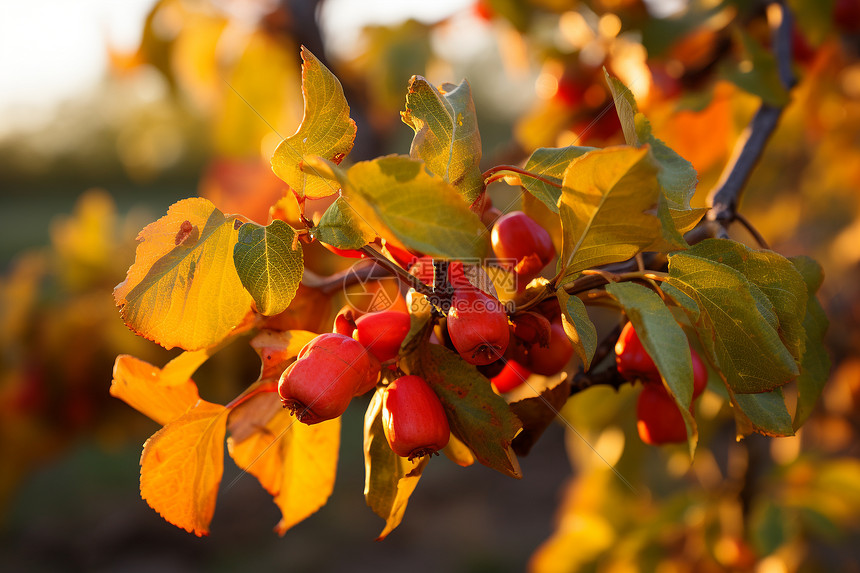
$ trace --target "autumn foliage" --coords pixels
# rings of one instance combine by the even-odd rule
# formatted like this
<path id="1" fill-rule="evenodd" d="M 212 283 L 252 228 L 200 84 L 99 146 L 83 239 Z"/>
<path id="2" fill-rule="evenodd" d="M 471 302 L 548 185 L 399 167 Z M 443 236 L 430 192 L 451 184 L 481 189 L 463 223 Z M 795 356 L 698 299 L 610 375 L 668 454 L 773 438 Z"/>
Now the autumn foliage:
<path id="1" fill-rule="evenodd" d="M 691 203 L 699 179 L 693 165 L 655 135 L 627 85 L 605 69 L 596 75 L 613 101 L 618 145 L 536 147 L 522 166 L 501 165 L 481 171 L 482 145 L 469 83 L 434 85 L 419 75 L 409 80 L 402 120 L 414 133 L 409 153 L 350 162 L 357 128 L 340 82 L 307 48 L 301 48 L 304 116 L 295 133 L 279 142 L 270 162 L 274 172 L 289 188 L 284 198 L 300 216 L 289 218 L 281 202 L 271 205 L 269 223 L 223 212 L 205 198 L 183 199 L 139 233 L 135 260 L 113 296 L 127 327 L 159 345 L 184 351 L 161 369 L 124 354 L 116 359 L 111 393 L 164 426 L 143 445 L 140 494 L 164 519 L 199 536 L 208 533 L 223 472 L 223 443 L 238 466 L 256 477 L 281 509 L 280 534 L 324 505 L 333 489 L 340 439 L 340 416 L 370 393 L 364 421 L 365 497 L 370 508 L 386 522 L 381 539 L 400 524 L 410 496 L 437 450 L 463 467 L 477 462 L 513 478 L 523 478 L 519 463 L 574 392 L 588 391 L 590 376 L 607 375 L 612 386 L 645 379 L 637 410 L 640 436 L 649 444 L 682 442 L 693 457 L 700 437 L 693 406 L 706 381 L 730 406 L 738 435 L 792 436 L 819 397 L 830 363 L 822 341 L 827 322 L 816 296 L 822 278 L 819 263 L 726 238 L 722 222 L 708 215 L 717 211 Z M 336 255 L 357 258 L 351 287 L 378 271 L 401 282 L 390 303 L 407 309 L 351 307 L 320 328 L 286 320 L 323 290 L 306 271 L 305 252 L 319 242 Z M 198 367 L 225 345 L 250 343 L 261 359 L 260 377 L 223 406 L 200 399 L 193 377 Z M 495 217 L 486 186 L 500 180 L 519 192 L 527 209 Z M 589 95 L 574 93 L 563 77 L 554 105 L 575 106 Z M 312 200 L 330 200 L 316 220 L 304 211 Z M 792 381 L 799 391 L 796 403 L 786 403 L 782 389 Z M 597 307 L 612 312 L 611 324 L 593 318 Z M 619 361 L 605 360 L 614 346 Z"/>

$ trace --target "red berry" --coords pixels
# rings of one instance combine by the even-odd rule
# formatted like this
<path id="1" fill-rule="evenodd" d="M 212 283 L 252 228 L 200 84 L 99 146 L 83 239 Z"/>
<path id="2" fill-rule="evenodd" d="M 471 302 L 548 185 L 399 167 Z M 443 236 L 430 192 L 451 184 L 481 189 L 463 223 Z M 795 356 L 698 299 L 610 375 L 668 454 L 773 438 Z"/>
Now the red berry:
<path id="1" fill-rule="evenodd" d="M 708 372 L 706 366 L 697 352 L 692 347 L 690 347 L 693 370 L 693 399 L 698 398 L 706 388 L 708 380 Z"/>
<path id="2" fill-rule="evenodd" d="M 652 445 L 658 445 L 666 443 L 677 443 L 686 441 L 687 437 L 686 428 L 681 412 L 674 400 L 661 385 L 655 384 L 644 384 L 637 402 L 637 427 L 639 435 L 643 442 Z"/>
<path id="3" fill-rule="evenodd" d="M 434 392 L 424 379 L 418 376 L 411 375 L 398 378 L 386 387 L 383 394 L 382 418 L 385 437 L 392 449 L 397 455 L 411 459 L 434 453 L 447 445 L 450 435 L 449 425 L 443 406 Z"/>
<path id="4" fill-rule="evenodd" d="M 528 368 L 513 360 L 508 360 L 501 372 L 492 378 L 491 382 L 494 388 L 500 393 L 509 392 L 523 383 L 527 380 L 531 373 Z"/>
<path id="5" fill-rule="evenodd" d="M 499 218 L 493 226 L 491 234 L 492 247 L 496 257 L 500 259 L 511 259 L 515 260 L 513 267 L 519 276 L 522 286 L 540 273 L 543 268 L 550 262 L 555 255 L 555 250 L 549 233 L 536 222 L 521 211 L 514 211 Z"/>
<path id="6" fill-rule="evenodd" d="M 633 327 L 632 322 L 628 322 L 622 330 L 615 347 L 617 368 L 619 373 L 627 380 L 641 379 L 646 382 L 652 382 L 662 390 L 663 387 L 659 371 L 651 358 L 647 353 Z M 693 375 L 693 399 L 698 398 L 707 386 L 708 374 L 707 369 L 699 354 L 690 346 Z"/>
<path id="7" fill-rule="evenodd" d="M 560 372 L 572 357 L 574 349 L 560 322 L 554 322 L 551 326 L 551 333 L 549 344 L 545 347 L 536 343 L 529 348 L 529 360 L 528 365 L 534 373 L 549 376 Z"/>
<path id="8" fill-rule="evenodd" d="M 349 337 L 338 333 L 321 334 L 302 348 L 296 361 L 283 372 L 279 381 L 278 391 L 284 407 L 290 409 L 302 423 L 313 424 L 340 416 L 346 409 L 353 396 L 361 389 L 372 387 L 378 378 L 380 367 L 377 359 L 356 341 Z"/>
<path id="9" fill-rule="evenodd" d="M 504 307 L 499 301 L 476 288 L 472 287 L 455 289 L 447 319 L 448 334 L 454 346 L 463 359 L 472 364 L 478 365 L 489 364 L 502 356 L 507 348 L 510 336 L 507 316 Z"/>
<path id="10" fill-rule="evenodd" d="M 410 329 L 410 315 L 397 311 L 382 311 L 364 315 L 356 320 L 356 326 L 359 342 L 381 362 L 385 362 L 394 358 L 398 355 L 400 346 Z"/>
<path id="11" fill-rule="evenodd" d="M 646 381 L 660 382 L 660 374 L 654 362 L 643 346 L 633 327 L 632 322 L 628 322 L 623 328 L 615 346 L 617 370 L 625 379 L 630 380 L 640 378 Z"/>

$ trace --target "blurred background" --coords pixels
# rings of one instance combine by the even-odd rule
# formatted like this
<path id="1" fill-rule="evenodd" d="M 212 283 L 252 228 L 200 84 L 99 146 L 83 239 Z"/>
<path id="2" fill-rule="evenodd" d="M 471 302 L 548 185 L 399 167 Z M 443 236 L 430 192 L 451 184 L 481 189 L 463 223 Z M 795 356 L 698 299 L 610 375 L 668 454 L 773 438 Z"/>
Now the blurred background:
<path id="1" fill-rule="evenodd" d="M 799 85 L 787 94 L 776 77 L 766 3 L 750 0 L 437 0 L 433 2 L 354 0 L 31 0 L 0 3 L 0 411 L 0 562 L 4 571 L 230 571 L 251 566 L 292 571 L 396 570 L 470 572 L 661 571 L 860 571 L 860 328 L 860 0 L 789 0 L 796 19 L 792 55 Z M 603 77 L 603 67 L 629 85 L 657 135 L 696 166 L 701 182 L 694 203 L 702 205 L 759 103 L 788 106 L 743 198 L 742 211 L 779 253 L 813 255 L 826 269 L 820 297 L 830 319 L 831 377 L 813 416 L 795 438 L 734 440 L 734 422 L 722 400 L 708 391 L 697 407 L 702 441 L 693 464 L 682 448 L 644 446 L 635 434 L 635 389 L 591 389 L 572 398 L 562 412 L 569 425 L 555 424 L 522 462 L 524 480 L 515 481 L 482 467 L 461 468 L 441 457 L 426 470 L 400 526 L 385 542 L 372 542 L 384 524 L 363 503 L 362 408 L 353 406 L 345 416 L 338 481 L 328 506 L 280 538 L 271 531 L 280 515 L 252 476 L 240 475 L 228 457 L 210 538 L 198 539 L 164 522 L 138 497 L 138 461 L 142 444 L 159 426 L 108 394 L 114 357 L 126 352 L 160 366 L 174 355 L 132 334 L 119 318 L 110 293 L 133 262 L 136 233 L 181 198 L 204 195 L 223 210 L 267 223 L 269 206 L 286 191 L 269 167 L 271 152 L 302 120 L 299 45 L 308 46 L 341 80 L 359 131 L 351 161 L 408 151 L 413 131 L 400 121 L 408 79 L 417 73 L 437 84 L 470 80 L 483 142 L 482 166 L 521 163 L 537 146 L 616 145 L 624 141 Z M 205 399 L 225 403 L 257 377 L 260 362 L 248 345 L 233 345 L 217 355 L 194 376 Z M 309 269 L 326 276 L 350 264 L 314 244 L 304 252 Z M 337 301 L 323 297 L 312 316 L 296 316 L 305 328 L 326 330 Z M 489 191 L 503 212 L 518 208 L 518 193 L 499 184 Z M 740 228 L 733 237 L 754 244 Z"/>

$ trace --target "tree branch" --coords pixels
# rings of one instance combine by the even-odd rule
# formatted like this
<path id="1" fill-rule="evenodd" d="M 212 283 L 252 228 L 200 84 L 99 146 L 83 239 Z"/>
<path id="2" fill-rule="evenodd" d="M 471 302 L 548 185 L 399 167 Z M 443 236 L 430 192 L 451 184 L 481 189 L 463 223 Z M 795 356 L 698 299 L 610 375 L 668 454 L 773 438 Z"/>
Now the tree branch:
<path id="1" fill-rule="evenodd" d="M 744 131 L 735 146 L 732 157 L 723 172 L 719 181 L 708 197 L 708 205 L 712 207 L 708 215 L 708 220 L 719 222 L 724 230 L 735 218 L 741 194 L 763 153 L 766 144 L 778 124 L 783 108 L 762 103 L 749 125 Z M 793 16 L 783 0 L 777 0 L 768 4 L 767 13 L 773 32 L 773 43 L 780 79 L 785 89 L 790 90 L 797 82 L 791 70 L 791 52 Z"/>

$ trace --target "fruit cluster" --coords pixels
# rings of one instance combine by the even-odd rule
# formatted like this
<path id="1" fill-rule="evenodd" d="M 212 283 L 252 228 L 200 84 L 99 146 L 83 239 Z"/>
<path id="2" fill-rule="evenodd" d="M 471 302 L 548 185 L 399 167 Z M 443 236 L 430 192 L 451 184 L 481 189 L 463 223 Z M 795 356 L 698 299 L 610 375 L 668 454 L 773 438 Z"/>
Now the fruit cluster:
<path id="1" fill-rule="evenodd" d="M 284 371 L 279 380 L 278 389 L 283 405 L 303 423 L 314 424 L 343 415 L 353 397 L 364 394 L 375 387 L 380 378 L 381 365 L 396 358 L 410 327 L 410 315 L 397 311 L 384 311 L 365 314 L 355 319 L 352 310 L 346 309 L 335 318 L 334 332 L 319 335 L 302 348 L 295 362 Z M 386 439 L 394 452 L 410 459 L 434 453 L 448 444 L 450 431 L 445 412 L 440 401 L 427 382 L 417 376 L 400 376 L 383 389 L 383 422 Z"/>
<path id="2" fill-rule="evenodd" d="M 637 400 L 637 427 L 639 435 L 643 442 L 652 445 L 683 442 L 687 440 L 687 433 L 683 417 L 674 399 L 666 389 L 656 365 L 643 346 L 630 321 L 623 328 L 615 346 L 617 370 L 624 378 L 632 381 L 638 379 L 643 382 L 643 388 Z M 708 372 L 698 353 L 690 346 L 690 351 L 693 370 L 693 400 L 697 399 L 707 386 Z M 691 404 L 689 413 L 693 413 Z"/>

